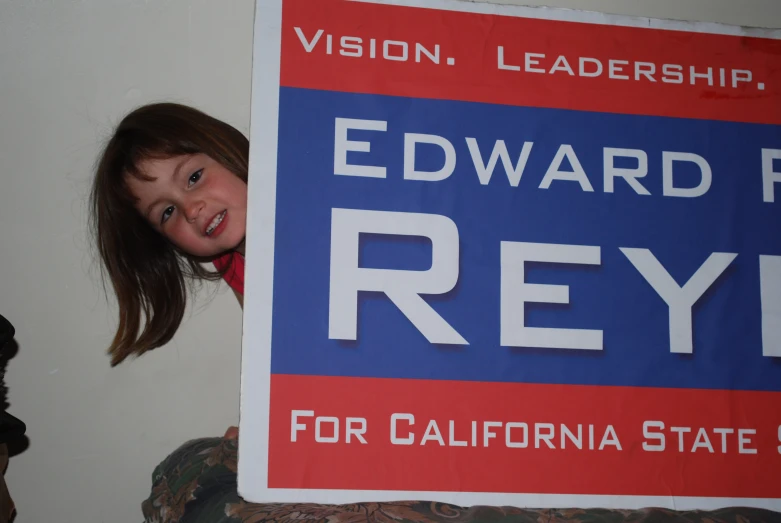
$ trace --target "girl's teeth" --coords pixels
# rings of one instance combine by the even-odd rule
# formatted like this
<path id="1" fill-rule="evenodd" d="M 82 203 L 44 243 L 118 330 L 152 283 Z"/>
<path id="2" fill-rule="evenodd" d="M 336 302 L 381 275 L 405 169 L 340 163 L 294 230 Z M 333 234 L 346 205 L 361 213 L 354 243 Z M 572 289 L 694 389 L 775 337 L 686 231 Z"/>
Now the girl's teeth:
<path id="1" fill-rule="evenodd" d="M 224 218 L 225 214 L 226 211 L 224 211 L 221 213 L 213 219 L 208 228 L 207 227 L 206 236 L 211 235 L 214 230 L 221 222 Z"/>

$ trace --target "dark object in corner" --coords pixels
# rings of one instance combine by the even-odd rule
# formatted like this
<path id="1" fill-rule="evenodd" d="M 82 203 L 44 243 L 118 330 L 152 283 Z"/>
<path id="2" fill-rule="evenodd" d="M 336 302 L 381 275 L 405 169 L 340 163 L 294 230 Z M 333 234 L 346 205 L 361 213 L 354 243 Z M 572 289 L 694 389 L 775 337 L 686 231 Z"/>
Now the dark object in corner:
<path id="1" fill-rule="evenodd" d="M 26 426 L 22 421 L 6 412 L 4 403 L 3 409 L 0 413 L 0 523 L 8 523 L 14 520 L 16 512 L 15 504 L 9 492 L 5 479 L 5 473 L 9 457 L 9 444 L 24 437 Z M 0 361 L 6 362 L 12 356 L 8 352 L 12 347 L 11 342 L 15 334 L 15 330 L 12 324 L 0 314 Z M 4 363 L 0 372 L 6 372 Z M 4 379 L 4 373 L 0 378 Z"/>
<path id="2" fill-rule="evenodd" d="M 5 444 L 12 440 L 18 439 L 26 433 L 26 425 L 22 421 L 3 410 L 0 414 L 0 444 Z M 15 330 L 12 324 L 4 317 L 0 314 L 0 357 L 3 356 L 15 334 Z"/>

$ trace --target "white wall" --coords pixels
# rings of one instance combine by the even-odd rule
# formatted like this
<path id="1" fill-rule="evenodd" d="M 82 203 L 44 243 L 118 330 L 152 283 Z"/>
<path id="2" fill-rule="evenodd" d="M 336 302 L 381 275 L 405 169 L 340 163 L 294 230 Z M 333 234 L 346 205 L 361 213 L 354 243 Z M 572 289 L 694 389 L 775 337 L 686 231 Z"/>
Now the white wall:
<path id="1" fill-rule="evenodd" d="M 53 521 L 64 523 L 141 521 L 139 504 L 149 493 L 152 468 L 186 439 L 220 434 L 237 420 L 241 310 L 224 286 L 201 299 L 172 344 L 112 370 L 104 353 L 114 325 L 114 303 L 103 296 L 85 229 L 85 206 L 92 166 L 102 141 L 119 118 L 137 104 L 166 99 L 194 104 L 247 132 L 249 125 L 250 80 L 253 0 L 160 0 L 0 1 L 0 284 L 0 312 L 16 325 L 19 350 L 7 368 L 10 411 L 28 423 L 29 449 L 12 459 L 6 477 L 19 509 L 18 523 Z M 768 0 L 551 0 L 544 2 L 526 2 L 626 14 L 781 28 L 781 1 Z"/>

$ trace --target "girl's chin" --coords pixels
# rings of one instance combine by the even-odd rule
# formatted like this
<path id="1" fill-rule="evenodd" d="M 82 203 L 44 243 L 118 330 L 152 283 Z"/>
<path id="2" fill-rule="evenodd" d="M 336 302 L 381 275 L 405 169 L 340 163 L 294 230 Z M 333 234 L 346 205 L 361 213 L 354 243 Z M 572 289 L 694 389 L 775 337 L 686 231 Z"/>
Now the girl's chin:
<path id="1" fill-rule="evenodd" d="M 230 251 L 236 251 L 244 255 L 245 242 L 244 235 L 239 235 L 225 230 L 220 237 L 207 240 L 196 244 L 184 245 L 175 243 L 179 250 L 192 256 L 200 258 L 211 258 Z"/>
<path id="2" fill-rule="evenodd" d="M 245 248 L 246 244 L 245 239 L 244 237 L 234 249 L 236 251 L 242 255 L 243 256 L 245 256 Z"/>
<path id="3" fill-rule="evenodd" d="M 229 248 L 220 247 L 213 245 L 201 246 L 192 247 L 194 246 L 187 247 L 179 246 L 179 250 L 185 254 L 197 258 L 202 258 L 207 259 L 216 257 L 223 254 L 228 251 L 233 250 Z"/>

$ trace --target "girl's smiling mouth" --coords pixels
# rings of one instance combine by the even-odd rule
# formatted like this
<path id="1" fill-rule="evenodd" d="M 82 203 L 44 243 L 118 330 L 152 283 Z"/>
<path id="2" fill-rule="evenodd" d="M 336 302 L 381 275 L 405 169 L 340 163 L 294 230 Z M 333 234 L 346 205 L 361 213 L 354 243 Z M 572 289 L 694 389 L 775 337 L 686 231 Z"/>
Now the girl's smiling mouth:
<path id="1" fill-rule="evenodd" d="M 204 232 L 206 236 L 215 236 L 219 234 L 225 228 L 221 226 L 225 223 L 225 219 L 227 215 L 227 210 L 223 210 L 223 211 L 214 216 L 206 228 Z"/>

